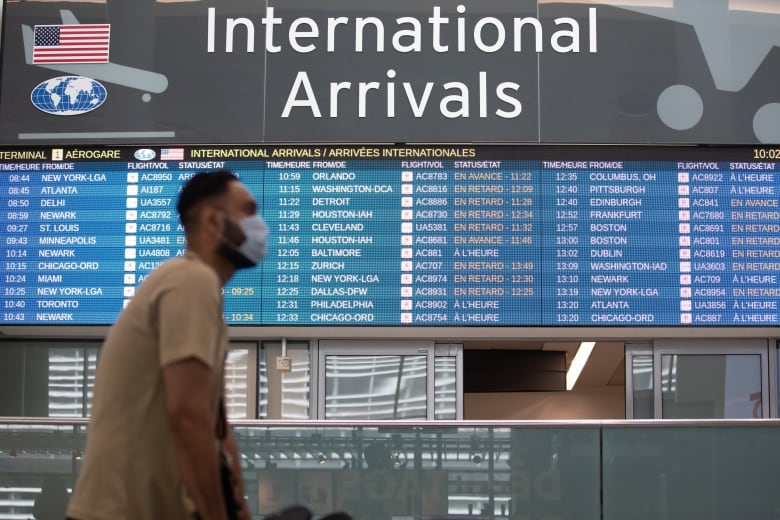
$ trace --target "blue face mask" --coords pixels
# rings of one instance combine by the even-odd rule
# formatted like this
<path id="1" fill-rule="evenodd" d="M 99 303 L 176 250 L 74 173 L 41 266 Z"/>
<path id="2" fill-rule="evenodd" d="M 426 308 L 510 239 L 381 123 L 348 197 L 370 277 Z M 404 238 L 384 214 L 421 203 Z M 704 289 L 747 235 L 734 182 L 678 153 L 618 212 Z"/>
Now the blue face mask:
<path id="1" fill-rule="evenodd" d="M 263 219 L 258 215 L 253 215 L 241 219 L 235 222 L 243 234 L 245 238 L 240 244 L 236 244 L 222 237 L 223 244 L 231 254 L 226 255 L 239 269 L 255 266 L 265 258 L 267 247 L 268 229 Z M 232 223 L 233 221 L 229 216 L 228 218 Z"/>

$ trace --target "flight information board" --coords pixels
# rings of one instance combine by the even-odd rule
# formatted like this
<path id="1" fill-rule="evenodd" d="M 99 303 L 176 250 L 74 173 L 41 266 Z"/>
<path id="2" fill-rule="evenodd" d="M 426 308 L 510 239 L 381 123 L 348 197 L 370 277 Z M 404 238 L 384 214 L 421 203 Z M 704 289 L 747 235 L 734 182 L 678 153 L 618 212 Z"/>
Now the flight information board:
<path id="1" fill-rule="evenodd" d="M 164 260 L 182 254 L 186 247 L 175 209 L 180 185 L 196 172 L 224 168 L 235 171 L 257 199 L 271 232 L 267 259 L 257 268 L 239 272 L 224 290 L 225 320 L 231 325 L 596 326 L 766 326 L 780 323 L 780 172 L 780 152 L 771 149 L 686 147 L 467 146 L 329 146 L 95 147 L 0 149 L 2 324 L 111 324 L 149 273 Z"/>

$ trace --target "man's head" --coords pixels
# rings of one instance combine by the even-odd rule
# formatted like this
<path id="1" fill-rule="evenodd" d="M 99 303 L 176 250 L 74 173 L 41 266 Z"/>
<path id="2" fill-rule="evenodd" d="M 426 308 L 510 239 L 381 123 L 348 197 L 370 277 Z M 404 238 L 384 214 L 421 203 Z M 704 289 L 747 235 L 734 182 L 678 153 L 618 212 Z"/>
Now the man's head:
<path id="1" fill-rule="evenodd" d="M 253 196 L 232 172 L 223 170 L 195 174 L 182 188 L 177 206 L 181 222 L 184 228 L 189 248 L 204 256 L 209 257 L 214 253 L 231 264 L 236 269 L 254 266 L 264 257 L 267 234 L 267 230 L 263 221 L 257 214 L 257 205 Z"/>
<path id="2" fill-rule="evenodd" d="M 238 177 L 230 171 L 224 170 L 219 170 L 212 172 L 204 172 L 196 174 L 184 184 L 180 192 L 177 207 L 178 214 L 186 233 L 192 232 L 198 224 L 197 214 L 204 204 L 224 205 L 224 198 L 231 183 L 239 181 Z"/>

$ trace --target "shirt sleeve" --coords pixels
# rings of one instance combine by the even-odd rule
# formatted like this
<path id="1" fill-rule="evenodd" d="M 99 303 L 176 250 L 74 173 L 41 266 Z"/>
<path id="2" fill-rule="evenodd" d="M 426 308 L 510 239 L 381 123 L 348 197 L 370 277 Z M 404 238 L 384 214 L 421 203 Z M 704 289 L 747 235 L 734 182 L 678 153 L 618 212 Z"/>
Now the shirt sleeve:
<path id="1" fill-rule="evenodd" d="M 183 269 L 179 272 L 172 273 L 171 282 L 159 296 L 158 309 L 160 366 L 165 366 L 174 362 L 190 358 L 199 359 L 212 369 L 217 365 L 219 334 L 222 322 L 221 298 L 218 283 L 214 274 L 202 269 Z"/>

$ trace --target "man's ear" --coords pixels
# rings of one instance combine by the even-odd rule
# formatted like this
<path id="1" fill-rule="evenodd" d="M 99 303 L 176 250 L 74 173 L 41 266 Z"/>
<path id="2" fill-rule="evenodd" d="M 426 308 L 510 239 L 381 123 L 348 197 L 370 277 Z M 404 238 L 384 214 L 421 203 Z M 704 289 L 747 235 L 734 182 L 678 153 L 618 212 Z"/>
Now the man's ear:
<path id="1" fill-rule="evenodd" d="M 224 223 L 224 219 L 223 210 L 211 204 L 207 204 L 202 207 L 198 217 L 200 221 L 201 229 L 206 230 L 217 235 L 223 231 Z"/>

